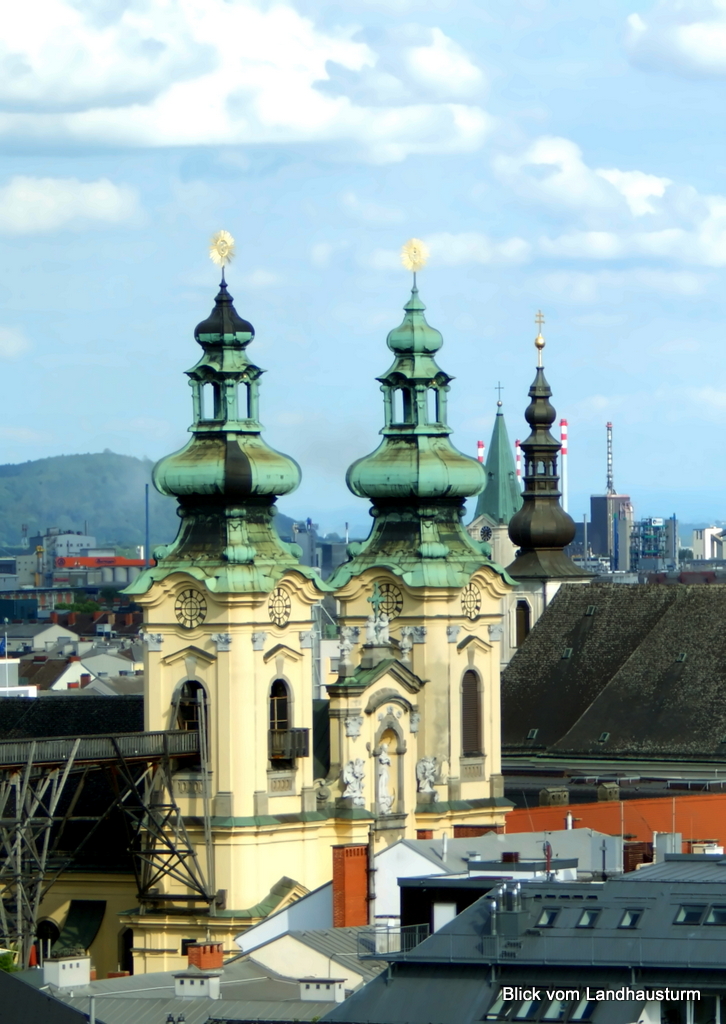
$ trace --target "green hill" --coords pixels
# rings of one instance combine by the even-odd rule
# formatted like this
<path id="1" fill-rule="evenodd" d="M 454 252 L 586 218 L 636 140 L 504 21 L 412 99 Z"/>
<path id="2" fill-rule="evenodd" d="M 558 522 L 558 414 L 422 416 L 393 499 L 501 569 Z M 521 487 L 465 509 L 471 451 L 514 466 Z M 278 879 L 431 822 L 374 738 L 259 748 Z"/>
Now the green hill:
<path id="1" fill-rule="evenodd" d="M 144 543 L 144 485 L 151 482 L 152 461 L 116 454 L 107 450 L 97 454 L 57 456 L 19 464 L 0 465 L 0 546 L 15 547 L 20 543 L 23 523 L 27 525 L 29 537 L 44 532 L 47 527 L 81 531 L 87 522 L 90 535 L 95 537 L 99 545 L 131 547 Z M 175 537 L 179 522 L 176 512 L 176 501 L 162 496 L 150 485 L 150 522 L 151 544 L 168 543 Z M 289 538 L 293 521 L 279 513 L 275 521 L 281 536 Z"/>

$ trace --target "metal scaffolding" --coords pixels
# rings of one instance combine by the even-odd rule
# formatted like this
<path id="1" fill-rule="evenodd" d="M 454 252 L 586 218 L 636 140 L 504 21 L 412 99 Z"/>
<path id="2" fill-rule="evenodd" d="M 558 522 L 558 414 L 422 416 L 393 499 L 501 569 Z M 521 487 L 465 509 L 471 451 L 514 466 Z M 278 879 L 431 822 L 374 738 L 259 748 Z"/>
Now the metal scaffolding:
<path id="1" fill-rule="evenodd" d="M 100 736 L 0 741 L 0 943 L 18 950 L 19 960 L 27 967 L 36 936 L 38 913 L 42 899 L 61 874 L 66 871 L 116 808 L 122 813 L 126 829 L 127 847 L 132 856 L 140 905 L 152 907 L 168 902 L 204 903 L 213 912 L 215 897 L 211 870 L 211 841 L 208 800 L 204 800 L 204 829 L 207 852 L 206 878 L 173 793 L 173 770 L 205 754 L 197 730 L 133 733 Z M 109 783 L 109 795 L 104 809 L 97 814 L 76 814 L 87 780 L 91 772 L 104 772 Z M 62 852 L 61 841 L 69 824 L 85 822 L 84 836 L 71 853 Z M 177 892 L 165 892 L 164 879 L 173 883 Z"/>

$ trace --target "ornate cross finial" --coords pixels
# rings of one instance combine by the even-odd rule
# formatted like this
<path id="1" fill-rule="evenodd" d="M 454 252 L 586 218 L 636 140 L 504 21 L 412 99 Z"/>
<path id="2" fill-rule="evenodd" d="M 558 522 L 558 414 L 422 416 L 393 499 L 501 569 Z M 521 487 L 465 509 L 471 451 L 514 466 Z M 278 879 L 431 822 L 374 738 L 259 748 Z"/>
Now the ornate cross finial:
<path id="1" fill-rule="evenodd" d="M 502 390 L 504 389 L 499 381 L 495 388 L 498 393 L 498 397 L 497 406 L 500 407 L 502 406 L 501 395 Z"/>
<path id="2" fill-rule="evenodd" d="M 545 322 L 545 318 L 541 310 L 538 310 L 534 320 L 538 326 L 538 334 L 534 342 L 538 352 L 538 367 L 542 368 L 542 351 L 545 346 L 545 341 L 541 331 L 542 324 Z"/>
<path id="3" fill-rule="evenodd" d="M 377 580 L 374 584 L 373 593 L 367 600 L 372 605 L 374 617 L 378 618 L 380 614 L 380 607 L 384 600 L 384 598 L 380 590 Z"/>

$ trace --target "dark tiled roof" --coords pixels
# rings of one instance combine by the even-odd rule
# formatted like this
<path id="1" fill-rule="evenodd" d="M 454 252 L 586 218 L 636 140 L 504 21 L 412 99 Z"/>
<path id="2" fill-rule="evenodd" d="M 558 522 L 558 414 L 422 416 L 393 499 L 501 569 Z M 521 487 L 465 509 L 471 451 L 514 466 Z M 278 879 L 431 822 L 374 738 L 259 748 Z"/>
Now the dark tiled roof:
<path id="1" fill-rule="evenodd" d="M 61 659 L 51 659 L 41 662 L 37 662 L 33 660 L 21 660 L 19 667 L 19 680 L 26 685 L 34 685 L 43 690 L 50 689 L 66 668 L 68 663 L 66 658 Z"/>
<path id="2" fill-rule="evenodd" d="M 71 736 L 143 731 L 143 695 L 95 696 L 57 694 L 51 698 L 4 698 L 0 700 L 0 738 L 17 739 L 57 736 Z"/>
<path id="3" fill-rule="evenodd" d="M 2 1008 L 0 1019 L 10 1022 L 42 1022 L 42 1024 L 82 1024 L 88 1020 L 87 1014 L 67 1005 L 48 994 L 41 991 L 8 973 L 0 970 L 0 1004 Z M 98 1024 L 103 1024 L 102 1020 L 98 1017 Z"/>
<path id="4" fill-rule="evenodd" d="M 720 627 L 726 616 L 726 586 L 672 586 L 563 585 L 502 676 L 502 731 L 504 751 L 535 751 L 603 757 L 657 756 L 707 760 L 726 756 L 726 702 L 722 701 L 726 671 L 726 632 Z M 536 729 L 536 736 L 528 741 L 529 732 Z"/>

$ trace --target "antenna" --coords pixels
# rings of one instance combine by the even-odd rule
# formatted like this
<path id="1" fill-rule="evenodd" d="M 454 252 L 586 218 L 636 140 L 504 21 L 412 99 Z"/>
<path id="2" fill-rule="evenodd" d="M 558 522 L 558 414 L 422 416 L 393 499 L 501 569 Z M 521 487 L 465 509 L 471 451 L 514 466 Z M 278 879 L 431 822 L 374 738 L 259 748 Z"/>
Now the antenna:
<path id="1" fill-rule="evenodd" d="M 615 494 L 613 478 L 613 459 L 612 436 L 612 422 L 607 422 L 606 426 L 607 438 L 607 478 L 606 493 L 609 495 Z"/>
<path id="2" fill-rule="evenodd" d="M 561 503 L 564 511 L 568 512 L 568 421 L 565 419 L 561 419 L 560 424 L 561 446 Z"/>

